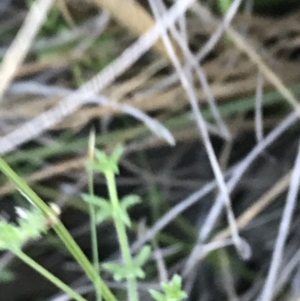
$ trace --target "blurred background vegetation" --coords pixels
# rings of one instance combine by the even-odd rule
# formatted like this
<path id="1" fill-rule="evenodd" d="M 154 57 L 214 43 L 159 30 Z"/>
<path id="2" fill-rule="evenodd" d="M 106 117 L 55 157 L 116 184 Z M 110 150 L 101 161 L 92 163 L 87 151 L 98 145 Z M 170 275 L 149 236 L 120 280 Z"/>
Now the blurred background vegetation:
<path id="1" fill-rule="evenodd" d="M 89 131 L 95 127 L 97 147 L 109 151 L 118 143 L 126 145 L 126 154 L 121 161 L 121 172 L 118 180 L 119 194 L 137 193 L 144 202 L 131 211 L 135 229 L 131 234 L 132 243 L 141 237 L 176 206 L 185 203 L 186 199 L 213 181 L 215 177 L 193 116 L 187 95 L 161 39 L 134 63 L 119 74 L 98 93 L 103 104 L 86 102 L 42 133 L 19 145 L 12 133 L 43 113 L 58 105 L 97 74 L 105 71 L 140 37 L 156 22 L 148 0 L 88 0 L 58 0 L 53 2 L 29 48 L 24 50 L 26 35 L 16 42 L 16 37 L 23 27 L 30 10 L 38 1 L 1 0 L 0 9 L 0 79 L 9 83 L 1 92 L 0 107 L 0 153 L 19 175 L 23 177 L 43 199 L 57 203 L 62 209 L 62 220 L 77 240 L 87 255 L 91 255 L 87 209 L 79 196 L 88 187 L 85 166 Z M 300 3 L 296 0 L 244 0 L 240 5 L 229 26 L 198 63 L 206 83 L 200 82 L 196 71 L 190 73 L 195 95 L 209 130 L 211 141 L 221 168 L 227 176 L 234 165 L 243 161 L 253 148 L 263 144 L 268 133 L 279 127 L 281 121 L 295 110 L 295 102 L 300 92 Z M 252 257 L 247 261 L 243 261 L 232 246 L 217 249 L 192 259 L 201 229 L 218 193 L 216 187 L 189 206 L 160 230 L 151 243 L 162 257 L 168 276 L 177 272 L 183 276 L 185 288 L 191 300 L 257 300 L 263 288 L 268 270 L 290 179 L 289 174 L 296 157 L 299 128 L 295 122 L 284 134 L 277 138 L 272 146 L 257 153 L 253 163 L 232 193 L 232 203 L 242 237 L 246 238 L 252 249 Z M 59 292 L 36 274 L 21 264 L 10 253 L 3 253 L 0 258 L 0 296 L 7 301 L 67 300 L 58 298 Z M 196 56 L 213 36 L 235 0 L 197 0 L 176 26 L 190 52 Z M 93 292 L 84 276 L 51 232 L 41 240 L 28 243 L 26 251 L 54 273 L 75 287 L 84 289 L 86 295 L 93 301 Z M 299 300 L 300 292 L 297 284 L 300 280 L 299 221 L 296 217 L 292 223 L 282 263 L 282 274 L 278 276 L 273 300 Z M 1 174 L 0 181 L 0 215 L 14 222 L 14 205 L 28 206 L 18 192 Z M 99 226 L 100 255 L 101 261 L 119 258 L 116 238 L 111 223 Z M 166 127 L 175 138 L 176 146 L 172 147 L 163 139 L 152 133 L 147 125 L 123 104 L 137 109 Z M 147 265 L 148 278 L 140 284 L 140 291 L 148 298 L 145 288 L 157 288 L 163 276 L 159 263 Z M 226 216 L 222 213 L 206 243 L 223 242 L 229 237 Z M 9 65 L 15 68 L 12 77 L 4 66 L 12 53 L 10 46 L 18 42 L 17 52 L 25 55 L 15 67 L 11 57 Z M 172 36 L 173 45 L 180 62 L 188 64 L 189 60 Z M 96 177 L 96 194 L 106 195 L 104 178 Z M 122 296 L 123 285 L 115 283 L 105 275 L 110 286 Z M 211 97 L 220 115 L 219 120 L 207 99 Z M 10 152 L 4 150 L 6 142 L 16 144 Z M 156 1 L 170 8 L 176 1 Z M 193 260 L 193 269 L 185 273 L 189 260 Z M 230 135 L 229 139 L 221 122 L 226 126 Z M 43 125 L 35 123 L 31 126 L 37 129 Z M 21 136 L 29 134 L 27 127 Z M 114 107 L 106 104 L 114 101 Z M 237 36 L 243 39 L 240 45 Z"/>

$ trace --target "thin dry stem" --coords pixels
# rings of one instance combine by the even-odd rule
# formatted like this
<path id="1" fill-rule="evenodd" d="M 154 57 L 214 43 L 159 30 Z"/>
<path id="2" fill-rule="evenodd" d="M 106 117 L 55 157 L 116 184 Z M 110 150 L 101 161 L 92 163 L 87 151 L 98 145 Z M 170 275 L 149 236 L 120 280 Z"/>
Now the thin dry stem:
<path id="1" fill-rule="evenodd" d="M 26 17 L 23 25 L 12 43 L 5 56 L 1 65 L 0 70 L 0 102 L 1 102 L 3 95 L 13 79 L 14 75 L 18 68 L 22 63 L 27 54 L 34 39 L 39 30 L 43 23 L 54 1 L 52 0 L 39 0 L 35 1 Z"/>

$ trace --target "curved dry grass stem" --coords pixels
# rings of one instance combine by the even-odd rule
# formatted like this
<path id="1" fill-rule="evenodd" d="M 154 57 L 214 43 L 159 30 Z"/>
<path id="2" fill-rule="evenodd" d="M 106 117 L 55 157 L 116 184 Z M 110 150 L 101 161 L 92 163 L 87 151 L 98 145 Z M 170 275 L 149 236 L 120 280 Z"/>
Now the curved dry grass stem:
<path id="1" fill-rule="evenodd" d="M 203 187 L 197 191 L 192 194 L 184 200 L 179 203 L 162 216 L 150 229 L 148 229 L 142 237 L 132 245 L 132 251 L 134 252 L 140 248 L 145 243 L 150 240 L 173 220 L 183 212 L 208 194 L 212 192 L 217 186 L 216 181 L 214 181 L 207 184 Z"/>
<path id="2" fill-rule="evenodd" d="M 255 99 L 255 130 L 257 142 L 260 142 L 263 138 L 263 86 L 264 80 L 261 73 L 262 72 L 258 72 L 257 81 L 257 85 Z"/>
<path id="3" fill-rule="evenodd" d="M 166 28 L 170 27 L 175 22 L 177 18 L 183 14 L 195 0 L 182 0 L 176 2 L 170 10 L 164 16 L 161 23 L 156 25 L 149 30 L 132 45 L 128 48 L 113 62 L 74 93 L 60 102 L 58 105 L 43 113 L 14 131 L 0 139 L 0 155 L 13 150 L 20 145 L 36 137 L 72 113 L 84 104 L 88 103 L 95 94 L 102 90 L 110 84 L 121 74 L 136 62 L 159 38 L 161 34 L 161 27 Z M 173 136 L 171 134 L 163 137 L 169 144 L 174 145 L 175 143 Z"/>
<path id="4" fill-rule="evenodd" d="M 27 54 L 34 39 L 39 30 L 43 23 L 54 1 L 52 0 L 37 0 L 32 6 L 30 10 L 25 19 L 24 23 L 8 50 L 4 58 L 0 68 L 0 103 L 2 100 L 2 98 L 7 88 L 10 84 L 13 78 L 16 71 L 21 64 Z"/>
<path id="5" fill-rule="evenodd" d="M 236 224 L 234 215 L 231 207 L 231 203 L 228 191 L 225 182 L 222 171 L 220 167 L 216 156 L 212 146 L 205 121 L 198 105 L 197 98 L 195 94 L 195 90 L 189 78 L 190 78 L 189 74 L 183 68 L 180 63 L 179 59 L 177 57 L 167 33 L 163 28 L 162 31 L 162 38 L 175 68 L 180 78 L 182 85 L 187 93 L 192 110 L 194 116 L 205 147 L 208 156 L 216 179 L 222 196 L 224 200 L 228 220 L 232 233 L 232 237 L 235 246 L 238 251 L 242 257 L 246 257 L 248 253 L 246 250 L 249 249 L 248 244 L 246 247 L 246 242 L 240 238 Z M 158 8 L 154 1 L 150 0 L 149 2 L 157 20 L 160 18 L 160 13 Z M 233 3 L 240 3 L 242 0 L 237 0 Z"/>
<path id="6" fill-rule="evenodd" d="M 101 8 L 105 10 L 122 25 L 126 27 L 130 32 L 137 36 L 142 36 L 148 30 L 155 25 L 155 22 L 150 14 L 136 1 L 127 1 L 125 6 L 124 4 L 124 0 L 94 0 Z M 158 40 L 153 46 L 156 51 L 163 57 L 169 60 L 169 57 L 163 44 L 161 40 Z M 179 56 L 179 51 L 177 53 Z"/>
<path id="7" fill-rule="evenodd" d="M 102 95 L 99 95 L 91 98 L 90 103 L 93 103 L 113 108 L 114 110 L 121 111 L 139 120 L 145 124 L 154 134 L 158 133 L 160 137 L 170 137 L 170 139 L 175 139 L 172 138 L 170 133 L 163 125 L 153 118 L 152 118 L 142 111 L 134 107 L 129 104 L 124 103 L 120 103 L 114 100 L 111 100 Z M 33 93 L 48 95 L 66 97 L 75 92 L 70 89 L 54 86 L 45 85 L 34 82 L 28 82 L 24 84 L 21 83 L 12 85 L 15 90 L 19 90 L 19 92 L 25 91 Z"/>
<path id="8" fill-rule="evenodd" d="M 282 193 L 288 188 L 290 182 L 291 176 L 291 171 L 290 171 L 276 182 L 273 187 L 266 192 L 247 209 L 237 219 L 237 224 L 240 230 L 244 228 L 260 213 L 278 197 Z M 230 229 L 226 228 L 218 233 L 213 237 L 212 241 L 217 241 L 226 239 L 230 234 Z"/>
<path id="9" fill-rule="evenodd" d="M 232 168 L 225 173 L 226 176 L 232 176 L 228 183 L 230 191 L 234 188 L 240 178 L 246 170 L 262 151 L 271 144 L 291 126 L 297 121 L 297 115 L 294 111 L 279 125 L 262 140 L 248 155 L 248 156 L 233 168 Z M 157 221 L 154 226 L 149 229 L 142 238 L 133 244 L 132 249 L 135 251 L 152 238 L 167 225 L 179 215 L 215 189 L 217 186 L 216 181 L 212 181 L 204 186 L 200 189 L 192 194 L 170 210 Z M 201 230 L 208 231 L 204 233 L 200 231 L 199 235 L 203 234 L 208 235 L 212 229 L 219 214 L 223 206 L 223 201 L 219 198 L 212 208 L 208 216 L 204 222 L 204 225 Z M 289 173 L 282 179 L 282 183 L 278 181 L 278 186 L 274 191 L 270 191 L 270 195 L 264 196 L 258 205 L 259 208 L 254 210 L 253 214 L 254 214 L 269 203 L 270 199 L 276 194 L 282 192 L 286 187 L 289 182 L 290 177 Z M 238 219 L 238 225 L 241 229 L 253 216 L 249 216 L 245 214 Z M 226 229 L 214 237 L 213 241 L 224 239 L 230 235 L 230 230 Z M 201 259 L 201 255 L 198 259 Z"/>
<path id="10" fill-rule="evenodd" d="M 227 183 L 228 189 L 230 193 L 235 187 L 245 172 L 252 163 L 263 150 L 271 144 L 291 126 L 297 121 L 298 116 L 296 112 L 293 112 L 287 117 L 271 132 L 259 143 L 255 146 L 251 152 L 241 161 L 235 170 L 232 177 Z M 205 241 L 208 237 L 213 229 L 220 214 L 224 205 L 222 200 L 223 196 L 219 195 L 216 200 L 205 221 L 202 228 L 199 233 L 201 241 Z"/>
<path id="11" fill-rule="evenodd" d="M 223 119 L 219 110 L 218 109 L 215 98 L 212 92 L 206 75 L 203 69 L 196 58 L 189 49 L 188 42 L 176 29 L 175 26 L 171 26 L 170 31 L 175 41 L 177 42 L 183 53 L 187 62 L 183 69 L 186 73 L 189 73 L 190 81 L 193 81 L 191 71 L 191 69 L 194 69 L 201 85 L 209 106 L 212 114 L 217 124 L 219 130 L 222 136 L 226 139 L 230 139 L 231 135 L 224 120 Z M 159 1 L 156 3 L 160 5 L 161 13 L 165 13 L 166 9 L 163 2 Z M 177 71 L 176 74 L 178 76 L 179 73 Z M 181 60 L 179 57 L 178 59 L 180 62 Z"/>
<path id="12" fill-rule="evenodd" d="M 296 206 L 297 198 L 299 190 L 300 178 L 300 144 L 299 142 L 298 152 L 291 177 L 291 180 L 287 197 L 286 202 L 282 216 L 281 222 L 279 228 L 278 235 L 276 241 L 269 271 L 262 294 L 260 300 L 263 301 L 272 301 L 274 292 L 278 274 L 281 264 L 283 256 L 284 248 L 289 232 L 290 227 L 295 206 Z"/>
<path id="13" fill-rule="evenodd" d="M 267 81 L 269 81 L 294 108 L 299 117 L 300 115 L 300 107 L 295 97 L 285 85 L 282 81 L 271 69 L 263 60 L 262 58 L 247 40 L 231 27 L 224 27 L 226 32 L 232 40 L 236 47 L 248 55 L 248 56 L 261 72 L 264 76 Z M 209 10 L 199 3 L 197 2 L 192 6 L 192 10 L 200 17 L 203 17 L 207 19 L 216 24 L 220 22 L 215 18 L 213 17 Z M 202 56 L 203 57 L 208 53 L 206 50 Z"/>

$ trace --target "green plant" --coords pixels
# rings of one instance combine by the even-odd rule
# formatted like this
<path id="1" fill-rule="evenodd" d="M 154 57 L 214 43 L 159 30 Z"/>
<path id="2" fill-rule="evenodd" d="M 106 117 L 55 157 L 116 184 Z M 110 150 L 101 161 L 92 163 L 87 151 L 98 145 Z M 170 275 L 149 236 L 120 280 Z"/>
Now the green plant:
<path id="1" fill-rule="evenodd" d="M 56 222 L 56 216 L 54 215 L 46 217 L 39 209 L 35 208 L 31 210 L 27 210 L 17 207 L 16 210 L 19 216 L 17 225 L 9 223 L 4 219 L 0 220 L 0 250 L 8 250 L 15 254 L 18 258 L 33 268 L 59 288 L 64 291 L 76 300 L 81 301 L 86 301 L 86 299 L 82 297 L 71 288 L 40 265 L 35 261 L 33 260 L 22 251 L 22 246 L 26 241 L 39 238 L 41 234 L 47 231 L 49 223 Z"/>
<path id="2" fill-rule="evenodd" d="M 123 152 L 123 148 L 119 146 L 115 148 L 110 157 L 103 152 L 96 150 L 94 158 L 88 162 L 88 169 L 100 172 L 105 176 L 107 184 L 109 196 L 109 200 L 90 194 L 83 194 L 82 196 L 85 201 L 94 206 L 98 207 L 97 218 L 97 222 L 100 222 L 106 219 L 112 219 L 115 226 L 119 242 L 124 265 L 110 262 L 103 265 L 103 268 L 107 270 L 113 274 L 115 280 L 119 281 L 123 279 L 127 279 L 128 289 L 128 299 L 132 301 L 138 301 L 137 278 L 141 278 L 145 277 L 142 267 L 150 255 L 150 248 L 147 246 L 143 247 L 139 254 L 134 258 L 131 256 L 129 243 L 126 231 L 126 227 L 131 227 L 131 222 L 127 212 L 128 208 L 138 203 L 139 199 L 137 196 L 131 195 L 125 197 L 120 201 L 116 189 L 115 175 L 119 173 L 118 162 Z"/>
<path id="3" fill-rule="evenodd" d="M 176 274 L 173 277 L 168 283 L 162 283 L 161 285 L 163 289 L 164 293 L 159 292 L 155 290 L 150 290 L 150 293 L 155 300 L 158 301 L 180 301 L 188 296 L 186 294 L 182 289 L 182 280 L 180 276 Z"/>
<path id="4" fill-rule="evenodd" d="M 97 301 L 101 300 L 102 296 L 108 301 L 116 301 L 116 299 L 99 276 L 100 271 L 96 225 L 106 219 L 113 219 L 118 238 L 123 261 L 122 265 L 112 262 L 104 263 L 102 267 L 111 273 L 116 281 L 127 280 L 128 301 L 139 301 L 137 279 L 146 277 L 142 267 L 149 258 L 151 251 L 150 246 L 145 246 L 133 257 L 131 253 L 126 228 L 131 226 L 131 221 L 127 211 L 132 206 L 141 201 L 134 195 L 128 195 L 119 200 L 115 177 L 119 172 L 118 163 L 124 149 L 120 146 L 116 147 L 110 156 L 94 148 L 95 137 L 93 133 L 90 138 L 89 153 L 89 159 L 87 164 L 89 193 L 82 195 L 83 200 L 88 203 L 91 228 L 91 241 L 93 253 L 93 267 L 69 233 L 64 227 L 59 218 L 59 212 L 54 205 L 46 205 L 28 185 L 0 158 L 0 169 L 17 187 L 23 196 L 34 205 L 30 211 L 18 207 L 16 210 L 19 216 L 17 224 L 8 223 L 5 219 L 0 220 L 0 250 L 10 250 L 20 259 L 30 266 L 62 290 L 78 301 L 87 301 L 83 297 L 44 268 L 23 252 L 22 247 L 28 240 L 37 239 L 51 227 L 55 230 L 59 237 L 95 285 L 96 297 Z M 181 278 L 176 274 L 169 283 L 161 283 L 166 295 L 153 290 L 149 293 L 158 301 L 179 301 L 187 295 L 181 290 Z M 94 195 L 93 178 L 95 171 L 102 173 L 106 179 L 108 191 L 109 200 Z"/>
<path id="5" fill-rule="evenodd" d="M 8 248 L 15 253 L 15 255 L 25 262 L 44 276 L 57 286 L 70 294 L 75 298 L 76 297 L 83 301 L 77 293 L 71 289 L 69 291 L 67 286 L 25 254 L 22 250 L 22 245 L 25 241 L 23 234 L 28 231 L 26 239 L 37 237 L 41 233 L 29 228 L 37 226 L 33 224 L 33 219 L 36 223 L 39 219 L 41 223 L 39 231 L 47 230 L 43 228 L 42 219 L 43 215 L 45 223 L 50 221 L 50 225 L 75 259 L 81 266 L 87 275 L 94 284 L 97 289 L 100 288 L 103 296 L 107 301 L 115 301 L 117 300 L 106 285 L 101 278 L 72 237 L 68 231 L 60 221 L 54 208 L 49 206 L 25 183 L 23 179 L 18 176 L 7 164 L 1 157 L 0 159 L 0 169 L 15 185 L 24 196 L 39 209 L 39 213 L 34 212 L 34 215 L 27 213 L 21 218 L 19 226 L 15 226 L 3 221 L 2 228 L 2 248 Z M 14 240 L 8 239 L 6 232 L 9 233 L 9 232 L 13 233 Z M 30 231 L 34 232 L 29 237 Z M 26 221 L 23 221 L 26 214 Z M 29 216 L 31 220 L 27 220 Z"/>

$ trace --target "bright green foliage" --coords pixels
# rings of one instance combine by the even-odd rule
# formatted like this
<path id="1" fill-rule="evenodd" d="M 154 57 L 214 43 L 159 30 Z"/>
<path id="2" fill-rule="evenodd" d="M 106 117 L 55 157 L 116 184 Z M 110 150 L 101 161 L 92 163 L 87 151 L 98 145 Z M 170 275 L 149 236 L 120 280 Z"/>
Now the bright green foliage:
<path id="1" fill-rule="evenodd" d="M 112 218 L 112 219 L 116 218 L 121 219 L 126 226 L 131 227 L 131 222 L 127 210 L 130 207 L 140 202 L 139 196 L 133 195 L 129 195 L 124 197 L 120 202 L 120 206 L 117 208 L 113 208 L 112 204 L 107 199 L 100 197 L 88 194 L 82 194 L 83 200 L 93 205 L 98 209 L 96 212 L 96 220 L 98 224 L 105 220 Z"/>
<path id="2" fill-rule="evenodd" d="M 140 198 L 136 195 L 128 195 L 124 197 L 123 197 L 120 202 L 120 206 L 119 211 L 117 216 L 123 221 L 126 226 L 131 227 L 131 222 L 128 214 L 127 209 L 134 205 L 138 204 L 140 202 Z"/>
<path id="3" fill-rule="evenodd" d="M 139 253 L 133 260 L 132 266 L 128 267 L 114 263 L 107 263 L 103 264 L 103 268 L 112 273 L 116 281 L 120 281 L 124 279 L 133 278 L 143 278 L 145 277 L 145 273 L 142 269 L 142 267 L 149 258 L 149 257 L 151 253 L 151 248 L 148 246 L 144 246 Z"/>
<path id="4" fill-rule="evenodd" d="M 47 223 L 43 214 L 40 210 L 36 209 L 31 210 L 31 211 L 19 208 L 16 210 L 19 214 L 18 225 L 16 225 L 9 223 L 5 220 L 2 219 L 0 222 L 0 250 L 12 250 L 10 251 L 20 250 L 25 242 L 31 239 L 39 238 L 41 234 L 47 231 Z"/>
<path id="5" fill-rule="evenodd" d="M 154 290 L 150 290 L 150 293 L 155 300 L 158 301 L 180 301 L 188 296 L 186 294 L 182 289 L 182 280 L 180 276 L 178 275 L 174 275 L 172 279 L 169 283 L 162 283 L 161 285 L 163 289 L 164 293 L 160 293 L 160 292 Z"/>
<path id="6" fill-rule="evenodd" d="M 111 205 L 107 199 L 93 195 L 87 194 L 82 194 L 82 196 L 83 200 L 95 206 L 98 210 L 96 213 L 96 220 L 97 224 L 102 222 L 107 219 L 111 219 L 113 214 L 113 210 Z"/>
<path id="7" fill-rule="evenodd" d="M 23 179 L 16 174 L 4 160 L 0 156 L 0 170 L 15 184 L 19 191 L 37 207 L 33 211 L 29 211 L 18 209 L 17 211 L 20 217 L 17 225 L 13 225 L 4 220 L 0 220 L 0 249 L 10 249 L 17 257 L 30 266 L 58 287 L 58 288 L 72 296 L 74 300 L 86 301 L 86 300 L 56 277 L 24 253 L 21 248 L 23 243 L 29 239 L 33 239 L 39 237 L 41 233 L 46 231 L 49 225 L 51 226 L 76 260 L 82 267 L 88 276 L 95 285 L 100 288 L 104 299 L 108 301 L 118 301 L 100 277 L 98 273 L 90 263 L 82 251 L 72 237 L 68 231 L 60 221 L 57 215 L 58 213 L 55 209 L 48 206 L 28 185 Z"/>
<path id="8" fill-rule="evenodd" d="M 118 163 L 123 153 L 123 147 L 119 145 L 118 145 L 110 156 L 107 155 L 103 152 L 96 149 L 95 152 L 95 156 L 96 156 L 95 160 L 91 161 L 88 162 L 88 168 L 92 168 L 92 170 L 99 171 L 104 174 L 106 174 L 109 172 L 113 172 L 114 174 L 118 174 L 119 172 Z"/>
<path id="9" fill-rule="evenodd" d="M 150 247 L 145 246 L 135 258 L 132 258 L 128 239 L 126 231 L 126 227 L 131 227 L 131 222 L 127 211 L 129 207 L 133 206 L 139 202 L 139 198 L 133 195 L 129 195 L 120 200 L 118 196 L 115 178 L 115 175 L 119 173 L 118 164 L 123 152 L 123 147 L 119 145 L 114 150 L 110 156 L 99 150 L 91 150 L 92 158 L 88 163 L 88 170 L 97 171 L 102 173 L 106 179 L 109 196 L 109 201 L 101 197 L 97 197 L 92 194 L 82 196 L 84 200 L 97 209 L 96 214 L 96 222 L 99 222 L 109 218 L 113 219 L 118 238 L 123 261 L 123 263 L 119 264 L 110 262 L 103 265 L 103 268 L 112 273 L 116 282 L 126 278 L 128 285 L 128 299 L 131 301 L 138 301 L 137 278 L 141 278 L 145 277 L 142 267 L 149 257 L 151 252 Z"/>
<path id="10" fill-rule="evenodd" d="M 107 300 L 117 301 L 111 293 L 101 278 L 96 278 L 98 269 L 93 270 L 93 268 L 85 258 L 81 251 L 67 231 L 59 221 L 56 210 L 46 205 L 14 171 L 0 158 L 0 168 L 13 182 L 27 199 L 36 206 L 29 210 L 18 208 L 16 210 L 19 217 L 16 224 L 10 223 L 5 220 L 0 218 L 0 250 L 10 250 L 20 259 L 26 263 L 62 290 L 78 301 L 87 301 L 85 299 L 44 268 L 29 257 L 22 251 L 22 247 L 27 240 L 39 238 L 50 226 L 54 229 L 80 264 L 85 268 L 87 274 L 99 289 L 99 293 Z M 123 151 L 123 147 L 119 146 L 113 152 L 111 157 L 100 151 L 95 151 L 95 156 L 94 160 L 90 161 L 88 166 L 91 171 L 97 170 L 103 173 L 106 179 L 109 195 L 109 200 L 99 197 L 93 196 L 93 191 L 89 194 L 83 194 L 82 198 L 91 205 L 95 207 L 97 212 L 98 222 L 110 217 L 114 222 L 118 237 L 123 261 L 122 265 L 114 263 L 107 263 L 102 266 L 112 273 L 116 281 L 127 279 L 128 287 L 128 300 L 133 301 L 138 301 L 137 278 L 144 278 L 145 274 L 142 268 L 151 255 L 151 248 L 145 245 L 136 256 L 132 257 L 126 231 L 126 227 L 131 227 L 131 222 L 127 209 L 141 201 L 136 195 L 128 195 L 119 200 L 115 179 L 115 175 L 119 172 L 118 167 L 118 163 Z M 151 291 L 152 296 L 158 301 L 180 301 L 187 296 L 181 289 L 181 278 L 175 275 L 170 283 L 162 283 L 164 294 L 156 291 Z M 6 281 L 13 278 L 13 274 L 3 270 L 0 276 L 0 281 Z"/>

